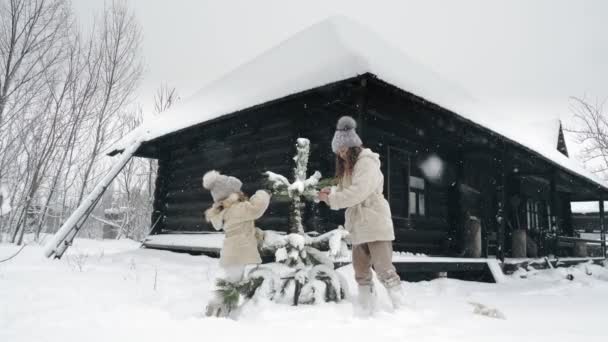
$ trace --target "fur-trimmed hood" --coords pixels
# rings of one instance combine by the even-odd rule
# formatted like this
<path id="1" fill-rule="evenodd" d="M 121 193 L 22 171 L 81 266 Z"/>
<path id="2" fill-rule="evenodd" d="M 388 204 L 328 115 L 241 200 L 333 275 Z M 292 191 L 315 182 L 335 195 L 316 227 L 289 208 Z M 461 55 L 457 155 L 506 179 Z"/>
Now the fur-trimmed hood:
<path id="1" fill-rule="evenodd" d="M 268 207 L 270 199 L 270 194 L 262 190 L 258 190 L 252 197 L 248 199 L 239 193 L 233 193 L 226 199 L 220 202 L 215 203 L 212 207 L 206 210 L 205 215 L 206 220 L 211 223 L 216 230 L 223 230 L 225 233 L 225 237 L 222 250 L 220 254 L 220 265 L 225 266 L 256 264 L 262 263 L 258 250 L 258 244 L 256 230 L 254 221 L 262 216 Z"/>
<path id="2" fill-rule="evenodd" d="M 240 195 L 236 193 L 232 193 L 224 200 L 219 202 L 215 202 L 212 206 L 205 211 L 205 218 L 207 222 L 211 223 L 214 228 L 218 231 L 224 229 L 224 215 L 226 211 L 236 203 L 240 202 Z"/>

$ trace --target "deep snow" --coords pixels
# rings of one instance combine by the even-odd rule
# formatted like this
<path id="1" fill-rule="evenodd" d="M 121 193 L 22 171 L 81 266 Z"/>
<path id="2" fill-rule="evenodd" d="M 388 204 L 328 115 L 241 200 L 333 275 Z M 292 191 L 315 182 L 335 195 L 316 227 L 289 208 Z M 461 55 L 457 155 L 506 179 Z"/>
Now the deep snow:
<path id="1" fill-rule="evenodd" d="M 44 258 L 41 246 L 28 246 L 14 259 L 0 264 L 0 341 L 174 341 L 178 340 L 257 341 L 275 341 L 289 337 L 290 341 L 322 341 L 342 339 L 352 341 L 567 341 L 575 340 L 594 341 L 606 340 L 605 315 L 608 302 L 608 268 L 592 265 L 581 265 L 575 268 L 516 273 L 500 284 L 488 284 L 445 279 L 416 283 L 402 283 L 413 306 L 395 313 L 381 311 L 370 319 L 355 318 L 351 302 L 295 307 L 270 303 L 259 303 L 246 307 L 238 320 L 202 317 L 203 307 L 210 297 L 214 279 L 219 271 L 217 260 L 208 257 L 139 248 L 139 243 L 128 240 L 114 241 L 100 241 L 77 239 L 61 261 Z M 475 307 L 471 303 L 481 303 L 502 313 L 507 319 L 496 319 L 474 314 Z M 6 244 L 0 244 L 0 260 L 12 254 L 19 248 Z M 355 289 L 350 266 L 340 270 L 350 279 L 351 292 Z M 386 308 L 385 294 L 381 293 L 382 306 Z M 575 277 L 572 282 L 565 278 L 569 272 Z"/>

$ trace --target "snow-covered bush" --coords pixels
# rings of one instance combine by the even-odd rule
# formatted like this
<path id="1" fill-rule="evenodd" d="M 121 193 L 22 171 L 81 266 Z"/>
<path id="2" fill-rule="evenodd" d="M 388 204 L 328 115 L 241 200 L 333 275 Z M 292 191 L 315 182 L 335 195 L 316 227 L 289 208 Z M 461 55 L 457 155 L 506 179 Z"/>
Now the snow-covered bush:
<path id="1" fill-rule="evenodd" d="M 264 240 L 261 249 L 262 253 L 275 255 L 275 264 L 283 265 L 281 277 L 281 284 L 275 292 L 270 294 L 269 298 L 283 302 L 288 302 L 296 304 L 301 303 L 309 304 L 328 301 L 339 301 L 344 298 L 346 291 L 346 283 L 334 270 L 333 259 L 347 255 L 348 250 L 345 239 L 348 233 L 341 225 L 339 228 L 318 236 L 311 236 L 307 234 L 290 233 L 286 235 L 271 231 L 264 232 Z"/>

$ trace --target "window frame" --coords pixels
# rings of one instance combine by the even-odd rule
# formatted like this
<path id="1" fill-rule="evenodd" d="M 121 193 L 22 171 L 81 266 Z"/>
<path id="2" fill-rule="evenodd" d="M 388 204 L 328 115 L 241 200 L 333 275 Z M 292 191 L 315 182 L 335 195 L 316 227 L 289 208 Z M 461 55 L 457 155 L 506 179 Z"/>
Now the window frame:
<path id="1" fill-rule="evenodd" d="M 426 185 L 426 181 L 423 177 L 413 176 L 410 171 L 410 175 L 408 177 L 408 215 L 418 217 L 426 217 L 426 191 L 427 187 Z M 421 187 L 416 186 L 412 186 L 412 179 L 414 178 L 418 179 L 423 182 Z M 414 212 L 412 212 L 412 206 L 410 202 L 413 193 L 415 202 Z"/>
<path id="2" fill-rule="evenodd" d="M 550 230 L 552 226 L 551 211 L 549 202 L 545 200 L 538 200 L 531 198 L 527 198 L 526 201 L 525 211 L 526 215 L 526 223 L 528 230 L 539 231 L 545 229 L 543 221 L 546 219 L 546 229 Z"/>
<path id="3" fill-rule="evenodd" d="M 406 185 L 405 198 L 406 196 L 405 212 L 408 216 L 399 216 L 392 213 L 393 218 L 402 219 L 407 219 L 428 217 L 428 209 L 427 200 L 428 196 L 427 192 L 428 188 L 428 183 L 422 175 L 418 173 L 414 175 L 412 173 L 412 157 L 413 153 L 404 149 L 389 145 L 387 148 L 387 174 L 386 176 L 387 198 L 389 205 L 392 205 L 391 183 L 393 175 L 391 173 L 391 156 L 394 151 L 402 154 L 407 164 L 406 171 L 401 175 L 405 177 Z M 420 178 L 423 182 L 423 189 L 412 190 L 410 178 L 415 177 Z M 410 213 L 410 197 L 412 192 L 416 193 L 416 213 Z M 422 206 L 423 213 L 420 213 L 420 209 Z"/>

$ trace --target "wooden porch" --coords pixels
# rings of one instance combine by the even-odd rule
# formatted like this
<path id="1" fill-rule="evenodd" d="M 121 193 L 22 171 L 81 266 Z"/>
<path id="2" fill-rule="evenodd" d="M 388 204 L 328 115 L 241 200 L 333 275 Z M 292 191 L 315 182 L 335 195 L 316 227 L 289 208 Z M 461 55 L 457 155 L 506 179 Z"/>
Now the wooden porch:
<path id="1" fill-rule="evenodd" d="M 417 281 L 430 280 L 438 278 L 451 278 L 464 280 L 497 283 L 504 281 L 504 274 L 510 274 L 519 268 L 530 269 L 537 269 L 561 267 L 565 267 L 587 262 L 599 263 L 604 262 L 605 258 L 598 257 L 582 258 L 507 258 L 501 261 L 495 258 L 466 258 L 438 256 L 426 256 L 410 255 L 396 252 L 393 258 L 393 263 L 402 279 L 406 281 Z M 195 254 L 202 254 L 214 257 L 219 257 L 223 238 L 223 233 L 184 233 L 182 234 L 161 234 L 150 236 L 143 242 L 142 247 Z M 336 260 L 334 264 L 336 268 L 351 264 L 350 257 Z M 264 258 L 264 262 L 271 262 L 275 260 L 272 256 Z"/>

